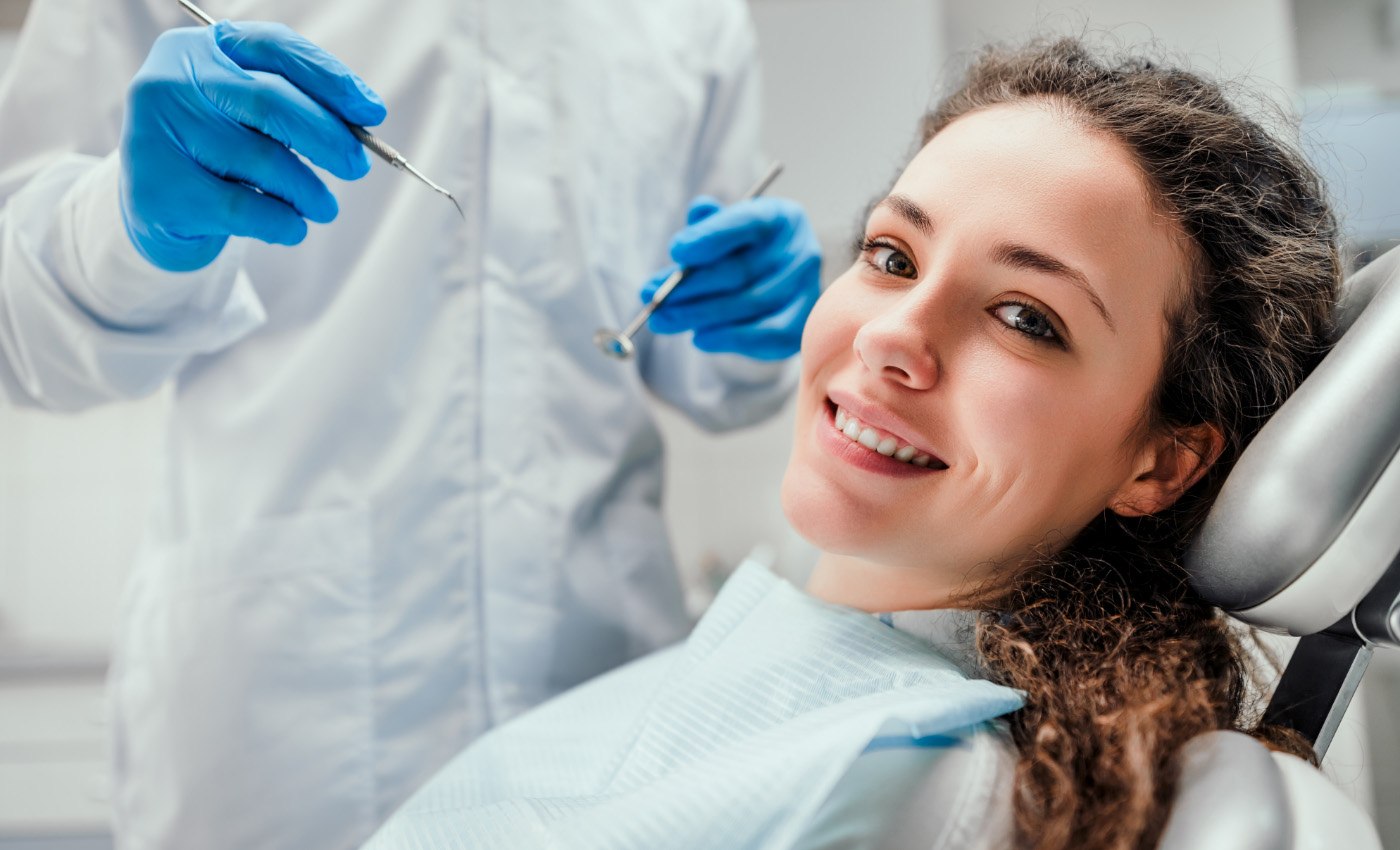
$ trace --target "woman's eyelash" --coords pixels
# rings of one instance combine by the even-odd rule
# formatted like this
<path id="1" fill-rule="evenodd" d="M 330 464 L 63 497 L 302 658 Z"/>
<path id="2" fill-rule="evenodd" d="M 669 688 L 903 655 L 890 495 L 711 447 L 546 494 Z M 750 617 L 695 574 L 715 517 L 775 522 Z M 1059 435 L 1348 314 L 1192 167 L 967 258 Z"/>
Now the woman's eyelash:
<path id="1" fill-rule="evenodd" d="M 858 253 L 868 252 L 878 248 L 888 248 L 894 250 L 899 250 L 898 246 L 892 243 L 879 238 L 860 237 L 856 241 L 855 248 Z"/>

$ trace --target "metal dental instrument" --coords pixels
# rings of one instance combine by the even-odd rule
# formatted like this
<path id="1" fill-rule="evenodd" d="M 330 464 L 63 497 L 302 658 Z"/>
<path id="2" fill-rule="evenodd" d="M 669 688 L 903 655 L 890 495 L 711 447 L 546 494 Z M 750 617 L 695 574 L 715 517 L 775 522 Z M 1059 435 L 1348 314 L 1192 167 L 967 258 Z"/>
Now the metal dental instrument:
<path id="1" fill-rule="evenodd" d="M 465 222 L 465 215 L 460 205 L 451 193 L 429 179 L 410 164 L 405 157 L 388 144 L 376 137 L 361 126 L 345 122 L 346 126 L 364 146 L 377 155 L 390 165 L 415 177 L 426 185 L 452 202 L 461 217 Z M 207 26 L 215 25 L 217 21 L 189 0 L 178 0 L 181 6 L 192 16 Z"/>
<path id="2" fill-rule="evenodd" d="M 611 329 L 603 328 L 595 332 L 593 342 L 604 354 L 619 360 L 628 360 L 636 352 L 632 338 L 652 314 L 685 278 L 686 269 L 679 268 L 667 277 L 648 302 L 623 331 L 619 332 Z M 762 194 L 784 168 L 781 162 L 774 162 L 764 176 L 743 196 L 743 200 L 755 198 Z"/>

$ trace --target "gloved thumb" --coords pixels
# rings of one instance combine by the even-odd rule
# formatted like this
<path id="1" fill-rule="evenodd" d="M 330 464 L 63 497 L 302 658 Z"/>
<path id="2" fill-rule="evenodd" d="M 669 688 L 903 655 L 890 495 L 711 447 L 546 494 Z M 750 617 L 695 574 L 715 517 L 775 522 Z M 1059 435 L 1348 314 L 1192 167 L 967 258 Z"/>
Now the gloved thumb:
<path id="1" fill-rule="evenodd" d="M 702 194 L 691 201 L 686 218 L 687 225 L 692 225 L 704 220 L 722 209 L 722 205 L 716 198 Z"/>

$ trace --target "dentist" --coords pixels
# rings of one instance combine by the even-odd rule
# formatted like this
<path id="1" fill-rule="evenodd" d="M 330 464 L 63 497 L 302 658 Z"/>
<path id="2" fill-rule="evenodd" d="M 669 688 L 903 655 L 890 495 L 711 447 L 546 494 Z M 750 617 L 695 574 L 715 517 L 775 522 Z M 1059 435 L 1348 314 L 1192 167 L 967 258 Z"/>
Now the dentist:
<path id="1" fill-rule="evenodd" d="M 8 125 L 0 144 L 0 401 L 70 411 L 174 388 L 157 501 L 124 604 L 111 677 L 116 835 L 120 848 L 342 848 L 355 846 L 450 756 L 489 728 L 581 681 L 681 637 L 688 627 L 660 513 L 662 443 L 643 398 L 649 392 L 712 431 L 748 425 L 777 411 L 793 383 L 790 361 L 818 288 L 818 247 L 797 206 L 772 198 L 726 206 L 760 171 L 753 31 L 742 0 L 633 0 L 562 4 L 538 0 L 400 0 L 390 8 L 368 0 L 211 0 L 208 11 L 240 22 L 190 28 L 174 0 L 34 0 L 0 96 Z M 621 366 L 592 349 L 593 329 L 629 318 L 664 268 L 673 234 L 674 259 L 696 269 L 696 287 L 658 314 L 633 363 Z M 463 202 L 467 220 L 419 183 L 369 161 L 342 122 L 368 125 Z"/>

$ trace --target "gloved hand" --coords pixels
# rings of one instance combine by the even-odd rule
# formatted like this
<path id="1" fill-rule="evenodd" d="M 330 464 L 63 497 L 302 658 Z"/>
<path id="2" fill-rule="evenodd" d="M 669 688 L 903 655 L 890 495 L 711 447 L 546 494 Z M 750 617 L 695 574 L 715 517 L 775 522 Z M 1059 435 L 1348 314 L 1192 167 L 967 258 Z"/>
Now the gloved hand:
<path id="1" fill-rule="evenodd" d="M 670 252 L 673 260 L 688 271 L 686 277 L 648 320 L 653 333 L 668 334 L 694 330 L 694 344 L 703 351 L 740 353 L 760 360 L 779 360 L 797 353 L 805 321 L 819 295 L 820 247 L 802 207 L 791 201 L 766 197 L 741 201 L 723 208 L 713 198 L 701 197 L 693 201 L 687 216 L 688 225 L 673 238 Z M 674 268 L 662 272 L 642 289 L 641 298 L 645 304 Z"/>
<path id="2" fill-rule="evenodd" d="M 232 234 L 278 244 L 297 244 L 308 232 L 304 219 L 325 223 L 335 218 L 339 208 L 327 186 L 293 151 L 344 180 L 358 179 L 370 170 L 366 151 L 341 120 L 372 126 L 385 118 L 385 107 L 377 95 L 338 60 L 281 24 L 220 22 L 212 27 L 171 29 L 159 37 L 130 85 L 121 145 L 121 206 L 127 231 L 136 248 L 156 266 L 171 271 L 191 271 L 212 262 Z"/>

